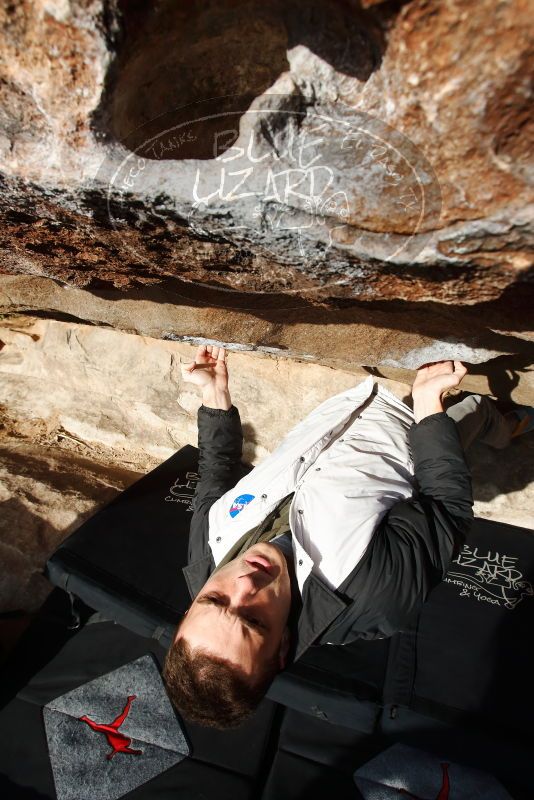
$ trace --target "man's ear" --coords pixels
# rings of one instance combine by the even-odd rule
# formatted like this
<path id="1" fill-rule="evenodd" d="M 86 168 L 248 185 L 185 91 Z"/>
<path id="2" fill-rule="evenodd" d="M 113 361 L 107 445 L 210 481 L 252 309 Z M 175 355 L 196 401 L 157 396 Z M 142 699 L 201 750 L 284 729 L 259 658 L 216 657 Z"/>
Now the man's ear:
<path id="1" fill-rule="evenodd" d="M 286 627 L 283 633 L 280 645 L 279 654 L 279 664 L 280 670 L 284 669 L 286 662 L 291 640 L 290 632 L 288 627 Z"/>

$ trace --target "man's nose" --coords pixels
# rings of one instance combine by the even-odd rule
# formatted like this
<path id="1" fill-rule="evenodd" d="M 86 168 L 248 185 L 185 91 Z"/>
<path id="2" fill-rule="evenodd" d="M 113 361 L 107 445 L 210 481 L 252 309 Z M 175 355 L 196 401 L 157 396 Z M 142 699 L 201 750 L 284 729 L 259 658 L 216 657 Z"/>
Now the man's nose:
<path id="1" fill-rule="evenodd" d="M 240 598 L 251 597 L 257 594 L 257 593 L 261 588 L 264 582 L 262 579 L 262 574 L 257 571 L 251 571 L 238 577 L 236 583 L 236 593 Z"/>

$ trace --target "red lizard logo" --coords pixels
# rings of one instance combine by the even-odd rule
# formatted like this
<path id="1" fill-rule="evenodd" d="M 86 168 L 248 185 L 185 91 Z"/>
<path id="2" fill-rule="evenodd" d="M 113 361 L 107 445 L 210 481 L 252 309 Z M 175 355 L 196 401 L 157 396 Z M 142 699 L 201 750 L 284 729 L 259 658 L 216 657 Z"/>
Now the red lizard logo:
<path id="1" fill-rule="evenodd" d="M 87 723 L 92 730 L 104 733 L 109 744 L 113 748 L 111 752 L 107 754 L 106 758 L 110 760 L 119 752 L 138 755 L 142 754 L 143 750 L 134 749 L 130 748 L 131 738 L 122 733 L 118 732 L 118 730 L 124 722 L 129 713 L 132 702 L 136 699 L 136 695 L 128 696 L 127 702 L 123 710 L 111 724 L 100 724 L 93 721 L 85 715 L 79 718 L 80 721 Z"/>
<path id="2" fill-rule="evenodd" d="M 448 800 L 450 789 L 450 782 L 448 772 L 449 763 L 441 763 L 442 773 L 442 785 L 435 800 Z M 405 789 L 398 789 L 399 794 L 402 794 L 415 800 L 423 800 Z"/>

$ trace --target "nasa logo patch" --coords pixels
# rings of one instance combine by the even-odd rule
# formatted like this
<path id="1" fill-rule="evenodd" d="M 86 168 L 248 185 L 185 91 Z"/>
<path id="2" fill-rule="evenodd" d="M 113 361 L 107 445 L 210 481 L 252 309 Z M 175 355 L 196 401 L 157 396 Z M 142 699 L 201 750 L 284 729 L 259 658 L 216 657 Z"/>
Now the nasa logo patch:
<path id="1" fill-rule="evenodd" d="M 234 517 L 249 503 L 253 500 L 255 496 L 250 494 L 242 494 L 233 501 L 229 511 L 230 516 Z"/>

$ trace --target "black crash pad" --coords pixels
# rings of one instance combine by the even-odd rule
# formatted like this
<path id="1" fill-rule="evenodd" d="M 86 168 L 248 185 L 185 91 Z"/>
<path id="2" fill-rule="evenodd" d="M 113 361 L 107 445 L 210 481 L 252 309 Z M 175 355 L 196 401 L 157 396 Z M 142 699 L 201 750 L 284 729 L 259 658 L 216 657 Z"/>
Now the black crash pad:
<path id="1" fill-rule="evenodd" d="M 89 617 L 88 622 L 58 648 L 0 712 L 0 796 L 10 800 L 21 798 L 56 798 L 56 794 L 42 709 L 52 701 L 123 666 L 149 655 L 160 670 L 166 650 L 155 640 L 139 636 L 112 621 L 98 621 L 98 617 Z M 179 719 L 190 750 L 190 756 L 123 796 L 128 800 L 169 799 L 178 797 L 188 800 L 207 798 L 234 800 L 256 800 L 260 795 L 265 773 L 269 768 L 272 736 L 276 733 L 276 705 L 265 698 L 252 718 L 239 729 L 224 732 L 201 727 Z M 106 777 L 127 764 L 135 755 L 119 754 L 110 762 L 105 757 L 107 747 L 102 734 L 94 734 L 94 742 L 98 757 L 96 766 Z M 32 641 L 38 643 L 31 628 L 13 655 L 10 672 L 16 672 L 18 660 L 20 669 L 27 670 Z M 71 753 L 66 746 L 65 759 L 83 771 L 83 764 L 77 764 L 82 754 L 73 747 Z M 122 695 L 117 699 L 111 698 L 111 711 L 123 705 Z M 90 800 L 81 793 L 78 800 Z M 129 693 L 125 684 L 124 693 Z"/>
<path id="2" fill-rule="evenodd" d="M 534 672 L 534 649 L 528 646 L 534 625 L 534 532 L 477 518 L 464 549 L 444 580 L 433 592 L 411 628 L 387 640 L 310 648 L 305 656 L 276 678 L 268 696 L 286 706 L 330 722 L 371 735 L 385 720 L 396 720 L 397 731 L 407 712 L 454 727 L 498 730 L 517 742 L 529 740 L 534 701 L 531 683 Z M 181 567 L 186 564 L 188 532 L 196 481 L 198 450 L 189 444 L 128 489 L 65 540 L 48 562 L 47 573 L 52 582 L 82 598 L 84 602 L 141 635 L 157 637 L 164 646 L 170 643 L 173 629 L 190 602 Z M 243 464 L 243 474 L 251 468 Z"/>

